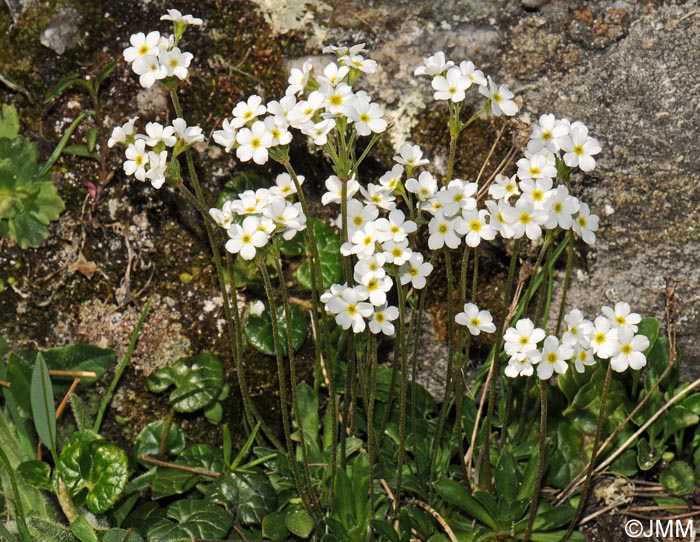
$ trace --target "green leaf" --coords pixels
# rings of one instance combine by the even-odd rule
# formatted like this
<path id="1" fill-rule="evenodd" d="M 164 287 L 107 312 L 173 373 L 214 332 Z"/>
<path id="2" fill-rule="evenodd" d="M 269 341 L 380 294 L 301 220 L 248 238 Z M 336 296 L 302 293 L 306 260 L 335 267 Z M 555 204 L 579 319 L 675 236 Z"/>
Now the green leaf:
<path id="1" fill-rule="evenodd" d="M 31 398 L 32 412 L 36 431 L 40 439 L 44 444 L 52 453 L 56 453 L 56 429 L 55 408 L 53 391 L 47 365 L 41 353 L 38 353 L 32 376 L 31 392 Z"/>
<path id="2" fill-rule="evenodd" d="M 209 352 L 201 355 L 188 358 L 182 358 L 172 365 L 156 371 L 150 375 L 147 382 L 149 390 L 159 394 L 174 385 L 175 389 L 169 395 L 170 406 L 176 411 L 190 413 L 210 406 L 219 396 L 224 385 L 223 365 L 217 357 Z"/>
<path id="3" fill-rule="evenodd" d="M 83 430 L 72 434 L 68 439 L 62 451 L 55 471 L 63 480 L 74 498 L 87 489 L 84 501 L 89 510 L 96 514 L 104 513 L 114 505 L 121 495 L 128 480 L 129 472 L 129 464 L 127 455 L 119 447 L 104 440 L 97 434 L 88 430 Z"/>
<path id="4" fill-rule="evenodd" d="M 274 541 L 283 541 L 286 539 L 289 532 L 285 524 L 286 512 L 275 512 L 264 517 L 262 521 L 262 533 L 264 538 Z"/>
<path id="5" fill-rule="evenodd" d="M 180 495 L 188 492 L 201 481 L 202 477 L 200 475 L 166 467 L 157 467 L 156 474 L 152 480 L 151 487 L 153 499 L 158 499 L 175 495 Z"/>
<path id="6" fill-rule="evenodd" d="M 47 103 L 53 99 L 58 96 L 65 90 L 69 87 L 74 84 L 82 83 L 81 86 L 85 86 L 85 81 L 79 77 L 74 75 L 66 77 L 60 81 L 56 85 L 48 94 L 46 98 L 44 103 Z"/>
<path id="7" fill-rule="evenodd" d="M 184 450 L 179 456 L 176 461 L 177 464 L 206 471 L 216 473 L 220 473 L 223 469 L 223 454 L 221 449 L 207 444 L 196 444 Z"/>
<path id="8" fill-rule="evenodd" d="M 143 542 L 143 538 L 137 533 L 131 530 L 127 530 L 114 528 L 104 531 L 101 535 L 101 542 Z"/>
<path id="9" fill-rule="evenodd" d="M 332 284 L 341 282 L 343 273 L 342 268 L 342 257 L 340 253 L 341 240 L 332 228 L 320 220 L 312 218 L 309 222 L 313 230 L 319 254 L 323 284 L 324 288 L 328 288 Z M 311 290 L 311 284 L 310 263 L 308 259 L 299 266 L 295 274 L 295 276 L 300 285 L 308 290 Z"/>
<path id="10" fill-rule="evenodd" d="M 495 520 L 487 511 L 471 494 L 464 486 L 448 478 L 444 478 L 435 483 L 435 488 L 438 494 L 447 502 L 455 506 L 487 526 L 496 529 L 497 523 Z"/>
<path id="11" fill-rule="evenodd" d="M 268 309 L 259 316 L 246 313 L 243 329 L 246 338 L 255 349 L 266 355 L 275 356 L 275 349 L 272 328 L 272 324 Z M 292 347 L 296 353 L 307 338 L 307 322 L 305 313 L 296 305 L 290 305 Z M 283 356 L 288 356 L 287 340 L 286 336 L 287 328 L 284 307 L 280 305 L 277 309 L 277 316 L 278 332 Z"/>
<path id="12" fill-rule="evenodd" d="M 291 533 L 302 538 L 308 538 L 314 528 L 314 522 L 312 517 L 304 510 L 297 510 L 288 514 L 285 520 L 285 524 Z"/>
<path id="13" fill-rule="evenodd" d="M 12 238 L 23 250 L 30 246 L 36 247 L 48 234 L 47 226 L 52 220 L 56 220 L 65 207 L 63 202 L 58 196 L 56 188 L 48 175 L 37 163 L 38 153 L 35 144 L 20 136 L 13 139 L 0 138 L 0 236 Z"/>
<path id="14" fill-rule="evenodd" d="M 377 535 L 382 536 L 391 542 L 399 542 L 399 537 L 394 528 L 392 524 L 386 521 L 382 520 L 374 519 L 370 519 L 370 525 Z"/>
<path id="15" fill-rule="evenodd" d="M 632 477 L 636 475 L 638 471 L 637 454 L 634 449 L 627 449 L 611 464 L 611 471 L 626 477 Z"/>
<path id="16" fill-rule="evenodd" d="M 82 542 L 99 542 L 98 535 L 84 516 L 79 516 L 76 520 L 71 523 L 70 528 L 71 532 Z"/>
<path id="17" fill-rule="evenodd" d="M 97 373 L 95 378 L 81 377 L 80 387 L 93 383 L 104 375 L 107 371 L 113 367 L 117 360 L 116 353 L 110 349 L 104 349 L 91 344 L 73 344 L 42 351 L 50 370 L 80 371 Z M 55 386 L 57 390 L 67 389 L 68 383 L 62 387 Z M 63 377 L 71 380 L 73 377 Z M 57 376 L 54 380 L 62 378 Z"/>
<path id="18" fill-rule="evenodd" d="M 111 75 L 111 74 L 118 65 L 118 61 L 114 61 L 110 62 L 103 67 L 98 74 L 96 78 L 96 89 L 98 89 L 102 82 Z"/>
<path id="19" fill-rule="evenodd" d="M 651 469 L 661 460 L 663 452 L 665 451 L 666 447 L 665 445 L 652 448 L 649 443 L 645 438 L 641 438 L 637 443 L 637 462 L 640 469 L 646 471 Z"/>
<path id="20" fill-rule="evenodd" d="M 216 401 L 209 409 L 207 409 L 204 413 L 205 418 L 211 423 L 217 426 L 221 421 L 223 417 L 223 408 L 220 402 Z"/>
<path id="21" fill-rule="evenodd" d="M 496 492 L 499 496 L 503 496 L 508 502 L 514 501 L 518 484 L 518 473 L 517 464 L 510 450 L 506 446 L 503 450 L 496 466 L 494 475 L 495 479 Z"/>
<path id="22" fill-rule="evenodd" d="M 158 421 L 152 422 L 142 429 L 134 440 L 133 455 L 139 462 L 142 455 L 156 456 L 160 450 L 160 444 L 162 437 L 165 423 L 163 419 Z M 185 447 L 185 437 L 183 431 L 177 423 L 172 423 L 169 428 L 168 435 L 166 440 L 164 452 L 177 455 L 183 451 Z"/>
<path id="23" fill-rule="evenodd" d="M 219 477 L 214 483 L 210 492 L 207 496 L 208 500 L 221 502 L 238 517 L 242 523 L 250 525 L 259 525 L 264 517 L 277 509 L 277 495 L 268 477 L 260 473 L 248 473 L 230 472 Z"/>
<path id="24" fill-rule="evenodd" d="M 75 144 L 66 146 L 63 150 L 64 155 L 65 154 L 87 158 L 95 159 L 95 160 L 99 159 L 98 154 L 91 150 L 88 145 L 82 144 Z"/>
<path id="25" fill-rule="evenodd" d="M 92 428 L 93 424 L 93 421 L 87 409 L 85 402 L 77 395 L 73 394 L 70 398 L 70 404 L 76 424 L 79 430 Z"/>
<path id="26" fill-rule="evenodd" d="M 649 341 L 649 346 L 645 352 L 646 355 L 651 351 L 659 335 L 660 324 L 658 319 L 645 317 L 639 322 L 637 334 L 643 335 L 647 337 Z"/>
<path id="27" fill-rule="evenodd" d="M 31 460 L 21 463 L 17 468 L 17 474 L 29 484 L 39 489 L 50 490 L 52 489 L 51 480 L 51 468 L 47 462 L 36 460 Z"/>
<path id="28" fill-rule="evenodd" d="M 157 521 L 148 529 L 147 538 L 149 542 L 168 542 L 177 540 L 206 539 L 216 540 L 223 539 L 231 529 L 232 523 L 232 516 L 221 507 L 213 503 L 194 499 L 184 499 L 171 504 L 167 509 L 166 518 Z"/>
<path id="29" fill-rule="evenodd" d="M 224 186 L 220 191 L 216 201 L 216 207 L 221 209 L 226 201 L 237 199 L 239 194 L 247 190 L 256 190 L 259 188 L 270 186 L 270 181 L 265 177 L 252 173 L 243 173 L 236 176 L 226 182 Z"/>
<path id="30" fill-rule="evenodd" d="M 12 105 L 3 104 L 0 113 L 0 138 L 12 139 L 18 136 L 20 126 L 17 112 L 15 107 Z"/>
<path id="31" fill-rule="evenodd" d="M 692 492 L 695 485 L 694 474 L 692 467 L 686 461 L 673 461 L 666 470 L 659 475 L 659 482 L 666 490 L 675 495 L 688 495 Z"/>

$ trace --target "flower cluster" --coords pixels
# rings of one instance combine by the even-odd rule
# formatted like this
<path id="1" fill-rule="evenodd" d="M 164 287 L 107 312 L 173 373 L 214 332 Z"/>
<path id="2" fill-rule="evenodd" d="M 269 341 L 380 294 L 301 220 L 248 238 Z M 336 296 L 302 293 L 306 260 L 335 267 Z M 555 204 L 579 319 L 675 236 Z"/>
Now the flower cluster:
<path id="1" fill-rule="evenodd" d="M 170 77 L 184 80 L 187 76 L 190 63 L 193 57 L 191 53 L 182 51 L 177 45 L 182 34 L 188 25 L 202 25 L 202 20 L 189 15 L 182 15 L 177 9 L 169 9 L 167 14 L 162 16 L 161 20 L 173 21 L 174 31 L 173 35 L 162 35 L 157 31 L 150 32 L 146 35 L 142 32 L 130 36 L 130 46 L 123 51 L 123 58 L 132 65 L 132 70 L 140 76 L 139 80 L 142 87 L 149 88 L 158 80 L 162 80 Z"/>
<path id="2" fill-rule="evenodd" d="M 169 160 L 168 149 L 172 149 L 173 158 L 190 146 L 205 139 L 199 126 L 187 126 L 185 119 L 177 118 L 172 121 L 172 125 L 166 126 L 156 122 L 148 122 L 145 128 L 146 134 L 137 133 L 136 128 L 137 117 L 128 120 L 124 125 L 115 127 L 108 142 L 110 148 L 117 144 L 126 145 L 125 158 L 123 169 L 127 175 L 132 175 L 140 181 L 150 181 L 153 187 L 160 188 L 166 180 L 170 164 Z"/>
<path id="3" fill-rule="evenodd" d="M 505 371 L 506 375 L 513 378 L 519 376 L 531 376 L 536 365 L 539 379 L 549 379 L 554 373 L 561 374 L 567 371 L 569 361 L 573 361 L 577 371 L 583 373 L 586 365 L 593 365 L 596 359 L 609 361 L 613 370 L 622 372 L 629 368 L 637 370 L 647 365 L 645 353 L 650 344 L 646 336 L 637 333 L 641 318 L 639 314 L 631 312 L 629 304 L 619 301 L 614 308 L 606 306 L 601 309 L 602 314 L 593 321 L 586 319 L 580 310 L 575 309 L 565 316 L 566 328 L 561 338 L 551 335 L 547 336 L 544 330 L 536 327 L 530 319 L 520 319 L 514 326 L 507 329 L 504 335 L 504 349 L 510 359 Z"/>
<path id="4" fill-rule="evenodd" d="M 286 240 L 292 239 L 297 232 L 306 228 L 306 218 L 302 211 L 300 203 L 291 203 L 288 198 L 296 194 L 296 188 L 289 174 L 283 173 L 277 176 L 274 187 L 243 191 L 237 199 L 225 201 L 221 209 L 214 208 L 210 209 L 210 214 L 217 224 L 227 231 L 229 238 L 225 246 L 228 252 L 239 255 L 246 260 L 254 259 L 259 249 L 266 246 L 274 234 L 279 234 Z M 304 179 L 301 175 L 298 179 L 300 185 Z"/>
<path id="5" fill-rule="evenodd" d="M 462 61 L 458 66 L 452 61 L 446 60 L 444 52 L 439 52 L 424 59 L 424 64 L 415 69 L 414 75 L 432 77 L 431 84 L 434 91 L 434 99 L 459 103 L 465 100 L 467 91 L 472 87 L 477 88 L 480 94 L 486 97 L 487 105 L 495 116 L 514 116 L 520 108 L 514 99 L 514 94 L 508 89 L 507 85 L 498 85 L 489 77 L 485 77 L 482 71 L 477 69 L 472 61 Z"/>
<path id="6" fill-rule="evenodd" d="M 213 139 L 229 152 L 235 148 L 237 158 L 244 162 L 251 160 L 258 164 L 265 164 L 269 158 L 269 149 L 290 144 L 292 137 L 290 128 L 298 130 L 319 146 L 325 146 L 333 130 L 344 130 L 345 126 L 352 125 L 358 137 L 384 132 L 389 124 L 384 118 L 384 112 L 380 105 L 372 101 L 369 95 L 363 91 L 354 92 L 352 86 L 361 73 L 373 73 L 377 68 L 376 62 L 363 57 L 364 45 L 360 44 L 349 49 L 338 47 L 325 48 L 323 52 L 334 52 L 338 55 L 337 62 L 328 62 L 322 73 L 315 74 L 311 63 L 307 61 L 300 69 L 293 69 L 289 78 L 289 85 L 283 98 L 263 104 L 260 96 L 254 95 L 236 105 L 232 111 L 232 118 L 223 120 L 222 129 L 214 132 Z"/>

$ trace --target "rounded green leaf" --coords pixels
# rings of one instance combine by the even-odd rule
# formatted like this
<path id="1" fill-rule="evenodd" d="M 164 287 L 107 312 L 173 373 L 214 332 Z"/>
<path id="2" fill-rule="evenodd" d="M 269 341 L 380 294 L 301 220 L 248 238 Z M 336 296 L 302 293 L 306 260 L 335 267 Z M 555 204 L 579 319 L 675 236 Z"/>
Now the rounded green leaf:
<path id="1" fill-rule="evenodd" d="M 285 524 L 286 513 L 282 512 L 275 512 L 264 517 L 262 521 L 262 533 L 264 538 L 274 541 L 285 541 L 289 532 Z"/>
<path id="2" fill-rule="evenodd" d="M 314 526 L 313 518 L 304 510 L 298 510 L 290 513 L 286 516 L 285 523 L 290 532 L 302 538 L 307 538 L 312 533 Z"/>
<path id="3" fill-rule="evenodd" d="M 323 284 L 324 288 L 328 288 L 332 284 L 341 282 L 343 274 L 342 267 L 342 257 L 340 253 L 340 248 L 341 242 L 340 238 L 332 228 L 323 222 L 317 219 L 311 219 L 310 222 L 315 238 L 319 254 Z M 300 285 L 306 289 L 311 290 L 311 282 L 310 263 L 308 259 L 300 265 L 296 272 L 295 276 Z"/>
<path id="4" fill-rule="evenodd" d="M 147 538 L 149 542 L 166 542 L 183 539 L 187 540 L 196 539 L 219 540 L 224 538 L 230 530 L 232 525 L 232 516 L 222 507 L 210 502 L 193 499 L 184 499 L 171 504 L 167 509 L 166 518 L 157 521 L 148 529 Z"/>
<path id="5" fill-rule="evenodd" d="M 68 439 L 59 458 L 56 472 L 63 480 L 74 498 L 83 496 L 83 491 L 88 490 L 84 497 L 84 502 L 90 511 L 96 514 L 104 513 L 114 505 L 121 495 L 128 480 L 129 472 L 129 465 L 128 456 L 119 447 L 104 440 L 97 434 L 88 430 L 83 430 L 72 434 Z"/>
<path id="6" fill-rule="evenodd" d="M 223 365 L 217 357 L 210 353 L 200 355 L 187 358 L 182 358 L 172 365 L 156 371 L 150 375 L 147 382 L 149 390 L 159 394 L 174 385 L 175 389 L 169 395 L 170 406 L 176 411 L 190 413 L 211 406 L 219 396 L 224 385 L 224 378 Z"/>
<path id="7" fill-rule="evenodd" d="M 211 501 L 221 502 L 239 518 L 242 523 L 250 525 L 259 525 L 265 516 L 276 510 L 277 506 L 277 495 L 268 477 L 260 473 L 241 473 L 231 472 L 218 477 L 207 497 Z"/>
<path id="8" fill-rule="evenodd" d="M 93 383 L 107 372 L 117 361 L 116 353 L 110 349 L 104 349 L 91 344 L 73 344 L 47 350 L 43 352 L 49 370 L 83 371 L 96 373 L 96 378 L 87 378 L 81 377 L 81 385 Z M 66 377 L 65 389 L 70 383 L 73 377 Z M 58 389 L 56 379 L 54 377 L 54 387 Z"/>
<path id="9" fill-rule="evenodd" d="M 244 334 L 251 345 L 260 352 L 274 357 L 275 351 L 272 328 L 272 324 L 268 309 L 258 317 L 247 312 L 244 324 Z M 292 347 L 296 353 L 307 338 L 307 321 L 305 313 L 296 305 L 290 305 Z M 286 333 L 287 328 L 284 307 L 280 305 L 277 309 L 277 322 L 282 354 L 287 357 L 288 351 Z"/>
<path id="10" fill-rule="evenodd" d="M 164 419 L 151 423 L 144 427 L 134 440 L 133 455 L 138 461 L 144 455 L 154 456 L 158 454 L 160 450 L 160 443 L 162 438 L 164 425 Z M 172 423 L 169 429 L 165 445 L 165 452 L 177 455 L 185 449 L 185 437 L 183 431 L 177 423 Z"/>
<path id="11" fill-rule="evenodd" d="M 666 490 L 675 495 L 687 495 L 692 492 L 695 484 L 695 477 L 692 467 L 684 461 L 674 461 L 667 469 L 659 475 L 659 481 Z"/>

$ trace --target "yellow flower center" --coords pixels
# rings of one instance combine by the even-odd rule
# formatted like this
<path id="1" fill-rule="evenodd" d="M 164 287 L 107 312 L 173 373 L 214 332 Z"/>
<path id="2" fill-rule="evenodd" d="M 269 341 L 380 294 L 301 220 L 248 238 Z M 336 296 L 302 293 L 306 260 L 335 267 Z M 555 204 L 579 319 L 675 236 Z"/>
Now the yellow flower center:
<path id="1" fill-rule="evenodd" d="M 249 234 L 244 234 L 241 239 L 242 243 L 247 244 L 251 242 L 252 238 L 253 237 Z"/>
<path id="2" fill-rule="evenodd" d="M 479 232 L 482 228 L 482 224 L 477 220 L 471 220 L 469 224 L 469 227 L 471 231 L 475 232 Z"/>
<path id="3" fill-rule="evenodd" d="M 140 46 L 138 50 L 138 54 L 141 56 L 145 56 L 149 52 L 150 48 L 149 49 L 148 45 L 144 44 L 145 45 Z"/>
<path id="4" fill-rule="evenodd" d="M 548 363 L 553 364 L 557 362 L 558 358 L 557 354 L 554 352 L 550 352 L 547 356 L 546 360 L 547 360 Z"/>
<path id="5" fill-rule="evenodd" d="M 577 155 L 578 156 L 580 156 L 584 154 L 584 151 L 583 146 L 579 145 L 577 145 L 573 147 L 573 153 Z"/>
<path id="6" fill-rule="evenodd" d="M 440 224 L 438 228 L 438 232 L 441 234 L 443 234 L 447 233 L 449 229 L 447 225 L 445 224 Z"/>
<path id="7" fill-rule="evenodd" d="M 532 218 L 530 214 L 528 213 L 521 213 L 519 217 L 519 221 L 523 224 L 528 224 L 531 222 Z"/>
<path id="8" fill-rule="evenodd" d="M 348 304 L 346 310 L 346 311 L 350 316 L 354 316 L 357 312 L 357 308 L 356 306 L 352 304 Z"/>
<path id="9" fill-rule="evenodd" d="M 621 352 L 626 355 L 632 354 L 633 350 L 630 344 L 626 344 L 621 346 Z"/>
<path id="10" fill-rule="evenodd" d="M 334 94 L 336 95 L 332 95 L 329 99 L 329 103 L 334 106 L 338 106 L 342 104 L 343 102 L 342 98 L 340 95 Z"/>
<path id="11" fill-rule="evenodd" d="M 478 327 L 480 326 L 480 320 L 476 317 L 474 317 L 470 319 L 471 326 Z"/>
<path id="12" fill-rule="evenodd" d="M 594 341 L 598 344 L 602 344 L 606 342 L 606 335 L 603 333 L 597 333 L 594 337 Z"/>
<path id="13" fill-rule="evenodd" d="M 361 226 L 362 225 L 364 221 L 362 217 L 358 215 L 354 217 L 353 218 L 353 224 L 357 227 Z"/>
<path id="14" fill-rule="evenodd" d="M 253 138 L 250 143 L 251 147 L 252 147 L 255 149 L 259 148 L 261 146 L 261 142 L 259 138 Z"/>
<path id="15" fill-rule="evenodd" d="M 375 315 L 375 320 L 380 323 L 382 323 L 385 321 L 385 317 L 383 313 L 380 312 Z"/>

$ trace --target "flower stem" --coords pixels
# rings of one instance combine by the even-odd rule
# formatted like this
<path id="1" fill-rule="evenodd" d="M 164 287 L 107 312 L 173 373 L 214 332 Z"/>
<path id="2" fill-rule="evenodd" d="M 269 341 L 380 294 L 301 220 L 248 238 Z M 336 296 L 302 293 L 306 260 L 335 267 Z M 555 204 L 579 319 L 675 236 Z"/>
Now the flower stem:
<path id="1" fill-rule="evenodd" d="M 602 432 L 603 424 L 605 417 L 605 408 L 612 375 L 612 366 L 609 362 L 601 394 L 600 403 L 600 407 L 592 451 L 581 495 L 576 511 L 561 542 L 566 542 L 573 532 L 581 516 L 587 500 L 591 484 L 593 472 L 599 449 L 600 439 Z"/>
<path id="2" fill-rule="evenodd" d="M 573 258 L 573 243 L 571 239 L 569 239 L 569 243 L 567 247 L 567 258 L 566 269 L 561 298 L 555 333 L 556 336 L 559 336 L 566 306 L 567 294 L 569 289 L 572 270 Z M 569 237 L 571 237 L 571 233 L 568 233 Z"/>
<path id="3" fill-rule="evenodd" d="M 524 537 L 523 542 L 529 542 L 532 534 L 533 525 L 536 517 L 540 491 L 541 491 L 542 482 L 544 471 L 544 459 L 546 443 L 547 417 L 547 384 L 546 380 L 540 380 L 540 420 L 539 443 L 537 465 L 537 471 L 533 493 L 530 503 L 530 507 L 528 521 Z"/>

